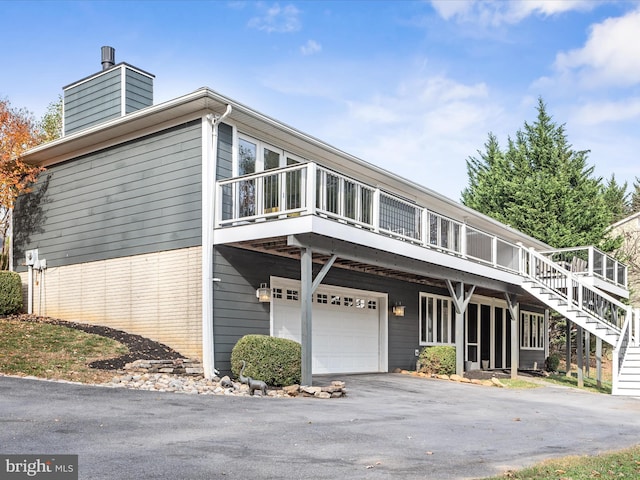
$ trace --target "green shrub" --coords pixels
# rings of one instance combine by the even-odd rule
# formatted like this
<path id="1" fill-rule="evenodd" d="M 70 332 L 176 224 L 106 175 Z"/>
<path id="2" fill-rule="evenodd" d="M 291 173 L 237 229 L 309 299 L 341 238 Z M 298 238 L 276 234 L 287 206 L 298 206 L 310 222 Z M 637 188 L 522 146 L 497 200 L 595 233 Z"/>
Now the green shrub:
<path id="1" fill-rule="evenodd" d="M 545 367 L 546 371 L 552 372 L 556 372 L 558 370 L 560 359 L 559 355 L 555 353 L 553 353 L 547 357 L 545 361 Z"/>
<path id="2" fill-rule="evenodd" d="M 454 346 L 433 346 L 431 347 L 425 347 L 421 352 L 419 357 L 420 369 L 421 372 L 431 374 L 436 374 L 451 375 L 456 373 L 456 351 Z"/>
<path id="3" fill-rule="evenodd" d="M 246 368 L 243 376 L 263 381 L 272 386 L 282 386 L 299 384 L 301 379 L 301 345 L 292 340 L 262 335 L 248 335 L 241 338 L 233 348 L 231 356 L 231 366 L 233 374 L 238 378 L 242 367 L 242 360 L 246 361 Z"/>
<path id="4" fill-rule="evenodd" d="M 0 315 L 7 315 L 16 313 L 23 307 L 21 278 L 17 273 L 8 271 L 0 271 Z"/>

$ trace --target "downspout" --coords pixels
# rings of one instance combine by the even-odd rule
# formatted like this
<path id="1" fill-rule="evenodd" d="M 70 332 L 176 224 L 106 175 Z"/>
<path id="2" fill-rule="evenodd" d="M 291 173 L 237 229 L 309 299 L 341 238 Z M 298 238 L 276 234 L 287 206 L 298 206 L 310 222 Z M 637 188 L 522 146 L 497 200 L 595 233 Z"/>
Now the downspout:
<path id="1" fill-rule="evenodd" d="M 14 232 L 14 220 L 13 218 L 14 210 L 12 207 L 9 212 L 9 224 L 7 232 L 8 240 L 8 271 L 14 271 L 14 258 L 13 260 L 14 248 L 13 236 Z M 3 239 L 3 241 L 7 241 L 7 239 Z"/>
<path id="2" fill-rule="evenodd" d="M 220 281 L 213 278 L 213 261 L 214 219 L 215 212 L 214 199 L 217 166 L 218 126 L 232 111 L 231 105 L 227 105 L 225 112 L 221 115 L 207 114 L 206 119 L 208 123 L 203 121 L 203 150 L 202 183 L 202 234 L 203 238 L 202 250 L 202 333 L 203 367 L 205 378 L 211 378 L 216 374 L 214 357 L 213 304 L 214 291 L 213 286 L 214 281 Z M 209 126 L 211 130 L 211 136 L 208 135 Z"/>

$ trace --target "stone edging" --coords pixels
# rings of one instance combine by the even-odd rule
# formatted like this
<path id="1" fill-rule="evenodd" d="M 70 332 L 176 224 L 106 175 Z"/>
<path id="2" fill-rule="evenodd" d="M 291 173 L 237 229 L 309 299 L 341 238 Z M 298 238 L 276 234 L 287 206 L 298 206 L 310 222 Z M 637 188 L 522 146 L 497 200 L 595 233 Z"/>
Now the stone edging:
<path id="1" fill-rule="evenodd" d="M 227 376 L 221 378 L 216 376 L 210 379 L 204 379 L 202 366 L 196 361 L 179 359 L 177 360 L 138 360 L 129 364 L 105 386 L 163 392 L 173 392 L 193 394 L 223 395 L 234 396 L 251 396 L 248 385 L 233 381 Z M 345 381 L 332 381 L 328 386 L 307 386 L 293 385 L 280 388 L 268 388 L 267 397 L 311 397 L 324 399 L 346 397 Z M 253 396 L 262 396 L 260 391 L 256 391 Z"/>
<path id="2" fill-rule="evenodd" d="M 495 386 L 501 388 L 506 388 L 505 384 L 501 382 L 498 378 L 494 377 L 490 379 L 483 380 L 477 379 L 469 379 L 456 374 L 451 375 L 431 374 L 413 371 L 400 370 L 393 373 L 399 373 L 404 375 L 408 375 L 416 377 L 429 378 L 452 381 L 462 383 L 486 386 Z"/>

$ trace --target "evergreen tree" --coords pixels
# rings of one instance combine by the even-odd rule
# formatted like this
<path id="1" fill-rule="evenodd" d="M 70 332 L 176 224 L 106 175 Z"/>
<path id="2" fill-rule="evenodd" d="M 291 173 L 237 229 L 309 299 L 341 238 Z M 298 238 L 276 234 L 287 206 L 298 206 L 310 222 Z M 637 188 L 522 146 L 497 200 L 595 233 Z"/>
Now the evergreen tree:
<path id="1" fill-rule="evenodd" d="M 630 210 L 629 215 L 635 213 L 640 212 L 640 180 L 637 176 L 633 185 L 634 190 L 631 196 L 630 206 Z"/>
<path id="2" fill-rule="evenodd" d="M 613 173 L 609 180 L 608 180 L 603 192 L 604 200 L 611 215 L 610 223 L 614 223 L 626 217 L 631 213 L 628 199 L 629 195 L 626 193 L 628 185 L 626 181 L 623 185 L 619 185 L 615 179 L 615 175 Z"/>
<path id="3" fill-rule="evenodd" d="M 62 96 L 59 95 L 57 100 L 49 104 L 45 113 L 39 124 L 40 131 L 42 132 L 42 142 L 48 142 L 59 138 L 62 136 L 63 110 L 63 101 Z"/>
<path id="4" fill-rule="evenodd" d="M 587 165 L 587 151 L 574 151 L 567 139 L 564 125 L 557 125 L 547 111 L 543 100 L 539 99 L 537 108 L 538 114 L 535 122 L 531 124 L 525 122 L 523 129 L 516 132 L 515 139 L 509 138 L 506 150 L 502 152 L 494 135 L 490 134 L 484 152 L 479 152 L 479 158 L 470 157 L 467 162 L 469 185 L 462 193 L 462 203 L 488 215 L 556 248 L 583 245 L 597 244 L 603 239 L 611 218 L 603 192 L 602 180 L 593 176 L 594 167 Z"/>

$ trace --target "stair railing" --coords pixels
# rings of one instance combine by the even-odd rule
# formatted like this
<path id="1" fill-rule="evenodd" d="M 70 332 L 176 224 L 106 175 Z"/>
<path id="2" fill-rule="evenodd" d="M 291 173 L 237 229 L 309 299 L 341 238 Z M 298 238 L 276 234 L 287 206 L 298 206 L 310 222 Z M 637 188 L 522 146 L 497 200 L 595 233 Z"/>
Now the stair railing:
<path id="1" fill-rule="evenodd" d="M 532 249 L 527 249 L 526 254 L 526 261 L 522 263 L 524 270 L 523 274 L 553 293 L 560 298 L 567 302 L 567 308 L 585 313 L 614 331 L 620 333 L 623 327 L 631 318 L 631 307 L 626 305 L 602 291 L 584 282 L 580 276 L 575 274 Z"/>

